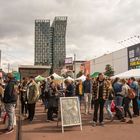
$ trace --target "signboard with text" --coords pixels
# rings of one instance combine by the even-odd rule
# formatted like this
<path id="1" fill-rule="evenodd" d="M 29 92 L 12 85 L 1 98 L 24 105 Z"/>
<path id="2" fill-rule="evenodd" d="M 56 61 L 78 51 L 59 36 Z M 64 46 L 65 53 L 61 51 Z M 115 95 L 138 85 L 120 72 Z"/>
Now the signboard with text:
<path id="1" fill-rule="evenodd" d="M 67 57 L 69 58 L 65 58 L 65 64 L 72 64 L 73 62 L 73 58 L 71 57 Z"/>
<path id="2" fill-rule="evenodd" d="M 128 50 L 128 68 L 129 70 L 132 69 L 140 68 L 140 44 L 135 44 L 137 45 L 134 45 L 130 47 L 129 46 L 127 52 Z"/>

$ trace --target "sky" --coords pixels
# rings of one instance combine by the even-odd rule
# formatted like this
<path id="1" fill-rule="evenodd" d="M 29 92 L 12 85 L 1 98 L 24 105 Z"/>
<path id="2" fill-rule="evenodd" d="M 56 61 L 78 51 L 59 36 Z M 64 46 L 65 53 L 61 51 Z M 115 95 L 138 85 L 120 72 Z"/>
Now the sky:
<path id="1" fill-rule="evenodd" d="M 140 0 L 0 0 L 0 50 L 2 50 L 2 67 L 6 68 L 8 63 L 10 64 L 11 68 L 15 69 L 18 65 L 25 64 L 34 64 L 34 23 L 35 19 L 50 19 L 52 22 L 55 16 L 67 16 L 68 18 L 66 36 L 66 44 L 67 56 L 73 56 L 74 52 L 76 55 L 76 60 L 89 60 L 102 55 L 122 48 L 130 45 L 134 43 L 140 42 L 139 38 L 136 37 L 140 35 Z M 118 42 L 125 40 L 127 40 L 120 43 Z"/>

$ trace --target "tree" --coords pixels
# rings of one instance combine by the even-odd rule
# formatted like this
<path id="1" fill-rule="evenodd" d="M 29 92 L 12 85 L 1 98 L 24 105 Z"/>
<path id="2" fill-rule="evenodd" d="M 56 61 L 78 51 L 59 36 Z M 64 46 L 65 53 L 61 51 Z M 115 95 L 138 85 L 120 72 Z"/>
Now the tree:
<path id="1" fill-rule="evenodd" d="M 107 64 L 105 68 L 105 70 L 104 74 L 109 77 L 114 76 L 114 70 L 110 64 Z"/>
<path id="2" fill-rule="evenodd" d="M 76 78 L 78 78 L 82 76 L 83 74 L 82 70 L 81 72 L 80 70 L 79 72 L 76 76 Z"/>

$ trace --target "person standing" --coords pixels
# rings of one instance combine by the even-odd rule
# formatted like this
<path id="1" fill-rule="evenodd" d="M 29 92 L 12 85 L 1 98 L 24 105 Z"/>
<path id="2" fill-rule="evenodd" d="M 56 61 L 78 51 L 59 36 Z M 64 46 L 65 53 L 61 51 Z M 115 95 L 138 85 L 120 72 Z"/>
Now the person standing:
<path id="1" fill-rule="evenodd" d="M 66 88 L 65 91 L 65 97 L 72 97 L 74 94 L 74 87 L 72 83 L 70 82 L 72 81 L 66 80 L 65 81 Z"/>
<path id="2" fill-rule="evenodd" d="M 138 107 L 140 111 L 140 78 L 138 81 Z"/>
<path id="3" fill-rule="evenodd" d="M 53 117 L 53 113 L 56 113 L 57 114 L 58 101 L 57 98 L 56 93 L 57 95 L 57 88 L 54 82 L 51 82 L 50 84 L 50 88 L 48 92 L 48 108 L 47 117 L 47 121 L 53 121 L 54 120 Z"/>
<path id="4" fill-rule="evenodd" d="M 0 81 L 0 119 L 1 121 L 2 109 L 3 103 L 2 102 L 4 91 L 3 86 L 2 88 L 2 83 Z"/>
<path id="5" fill-rule="evenodd" d="M 82 80 L 78 80 L 80 81 L 76 84 L 76 91 L 75 89 L 76 96 L 78 96 L 80 103 L 80 107 L 81 105 L 81 104 L 83 97 L 83 84 Z"/>
<path id="6" fill-rule="evenodd" d="M 14 126 L 15 112 L 15 108 L 17 100 L 17 90 L 16 81 L 15 81 L 12 73 L 8 73 L 7 76 L 7 83 L 5 88 L 3 101 L 4 101 L 6 112 L 8 115 L 9 120 L 8 123 L 8 129 L 7 127 L 6 132 L 7 134 L 13 132 L 14 130 Z"/>
<path id="7" fill-rule="evenodd" d="M 27 117 L 28 106 L 27 105 L 27 92 L 28 82 L 28 78 L 26 77 L 27 78 L 23 78 L 23 81 L 20 87 L 21 96 L 20 100 L 21 98 L 21 112 L 23 116 Z"/>
<path id="8" fill-rule="evenodd" d="M 124 98 L 122 94 L 122 83 L 120 82 L 120 78 L 117 77 L 114 81 L 112 85 L 113 87 L 113 89 L 115 93 L 115 105 L 119 107 L 122 107 L 123 103 L 123 98 Z"/>
<path id="9" fill-rule="evenodd" d="M 107 93 L 108 97 L 105 103 L 105 105 L 108 115 L 109 116 L 111 121 L 113 121 L 113 113 L 111 111 L 111 104 L 114 98 L 114 91 L 112 87 L 111 81 L 109 80 L 107 80 L 106 83 Z"/>
<path id="10" fill-rule="evenodd" d="M 127 112 L 129 116 L 130 118 L 130 120 L 126 123 L 128 123 L 132 124 L 133 123 L 132 116 L 130 109 L 129 110 L 131 99 L 129 98 L 128 91 L 130 88 L 127 84 L 126 80 L 125 79 L 121 79 L 123 80 L 121 81 L 123 85 L 122 88 L 122 93 L 124 96 L 123 105 L 125 113 L 126 114 Z"/>
<path id="11" fill-rule="evenodd" d="M 38 99 L 39 93 L 38 86 L 36 82 L 34 81 L 34 77 L 32 76 L 30 76 L 30 81 L 28 85 L 27 91 L 27 95 L 28 107 L 29 115 L 27 119 L 29 119 L 30 123 L 32 122 L 35 114 L 35 106 Z"/>
<path id="12" fill-rule="evenodd" d="M 134 90 L 135 94 L 136 95 L 134 99 L 132 99 L 133 107 L 133 114 L 134 112 L 133 116 L 135 117 L 139 116 L 139 111 L 138 104 L 137 99 L 138 101 L 138 83 L 134 77 L 131 77 L 130 80 L 130 88 L 132 88 Z"/>
<path id="13" fill-rule="evenodd" d="M 91 104 L 92 98 L 92 82 L 90 78 L 90 75 L 87 75 L 86 79 L 83 83 L 83 87 L 84 97 L 85 111 L 85 115 L 86 114 L 90 113 Z"/>
<path id="14" fill-rule="evenodd" d="M 107 96 L 107 89 L 106 82 L 104 76 L 104 74 L 103 73 L 99 73 L 99 75 L 97 79 L 93 84 L 93 93 L 94 105 L 94 109 L 93 122 L 93 126 L 96 126 L 97 125 L 98 115 L 98 111 L 100 108 L 99 115 L 99 123 L 102 127 L 104 125 L 103 121 L 104 115 L 104 110 L 103 112 L 104 108 L 105 101 L 108 97 Z"/>

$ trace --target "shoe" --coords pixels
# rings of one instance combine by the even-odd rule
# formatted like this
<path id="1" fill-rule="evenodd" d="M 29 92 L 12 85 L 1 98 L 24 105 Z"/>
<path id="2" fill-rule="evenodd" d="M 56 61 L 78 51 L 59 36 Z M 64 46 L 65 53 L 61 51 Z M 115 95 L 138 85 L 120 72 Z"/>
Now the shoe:
<path id="1" fill-rule="evenodd" d="M 97 123 L 94 121 L 93 120 L 92 126 L 95 127 L 97 126 Z"/>
<path id="2" fill-rule="evenodd" d="M 89 112 L 88 112 L 89 115 L 93 114 Z"/>
<path id="3" fill-rule="evenodd" d="M 134 120 L 130 120 L 126 123 L 131 124 L 135 123 L 132 121 Z"/>
<path id="4" fill-rule="evenodd" d="M 104 126 L 104 122 L 100 122 L 99 124 L 100 126 Z"/>
<path id="5" fill-rule="evenodd" d="M 14 128 L 10 128 L 12 129 L 9 129 L 4 133 L 8 134 L 12 133 L 14 130 Z"/>
<path id="6" fill-rule="evenodd" d="M 32 124 L 32 121 L 30 119 L 29 124 Z"/>
<path id="7" fill-rule="evenodd" d="M 111 120 L 109 121 L 113 122 L 114 121 L 114 117 L 111 117 Z"/>
<path id="8" fill-rule="evenodd" d="M 0 122 L 3 121 L 2 117 L 1 119 L 0 117 Z"/>
<path id="9" fill-rule="evenodd" d="M 28 117 L 23 120 L 29 120 L 31 118 Z"/>
<path id="10" fill-rule="evenodd" d="M 50 122 L 50 120 L 46 119 L 46 122 Z"/>
<path id="11" fill-rule="evenodd" d="M 137 117 L 139 116 L 134 114 L 133 117 Z"/>
<path id="12" fill-rule="evenodd" d="M 51 121 L 55 121 L 52 117 Z"/>
<path id="13" fill-rule="evenodd" d="M 125 120 L 124 118 L 119 121 L 121 122 L 126 122 L 126 118 Z"/>
<path id="14" fill-rule="evenodd" d="M 24 117 L 28 118 L 28 115 L 26 114 L 24 114 Z"/>

